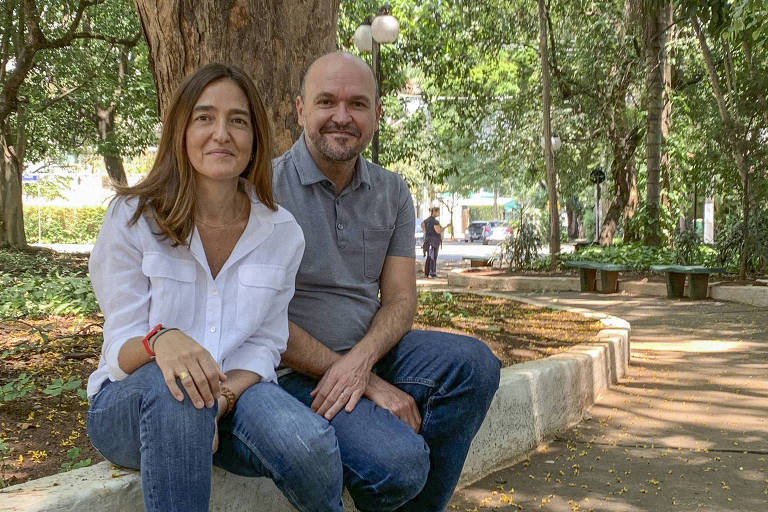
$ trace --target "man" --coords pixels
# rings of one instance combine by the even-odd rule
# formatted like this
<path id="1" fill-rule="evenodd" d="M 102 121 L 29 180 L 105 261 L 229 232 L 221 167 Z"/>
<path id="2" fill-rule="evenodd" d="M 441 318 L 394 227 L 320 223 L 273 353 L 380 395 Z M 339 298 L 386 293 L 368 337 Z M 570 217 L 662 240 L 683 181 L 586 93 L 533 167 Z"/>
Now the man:
<path id="1" fill-rule="evenodd" d="M 275 193 L 281 205 L 293 213 L 305 233 L 306 249 L 296 282 L 296 293 L 289 307 L 290 339 L 282 363 L 296 371 L 282 377 L 279 384 L 322 416 L 335 428 L 344 468 L 344 482 L 360 511 L 414 510 L 419 512 L 444 510 L 457 482 L 470 444 L 485 415 L 499 381 L 499 363 L 485 345 L 475 339 L 438 332 L 409 331 L 416 309 L 414 246 L 415 214 L 408 188 L 399 176 L 363 159 L 360 154 L 371 140 L 381 112 L 372 71 L 362 60 L 350 54 L 335 53 L 318 58 L 307 71 L 296 104 L 298 119 L 305 132 L 289 151 L 275 160 Z"/>
<path id="2" fill-rule="evenodd" d="M 424 233 L 424 239 L 423 248 L 426 257 L 425 260 L 424 273 L 426 278 L 433 278 L 437 277 L 436 271 L 438 251 L 442 243 L 442 235 L 443 229 L 436 217 L 439 215 L 439 207 L 430 207 L 430 216 L 421 222 L 421 228 Z"/>

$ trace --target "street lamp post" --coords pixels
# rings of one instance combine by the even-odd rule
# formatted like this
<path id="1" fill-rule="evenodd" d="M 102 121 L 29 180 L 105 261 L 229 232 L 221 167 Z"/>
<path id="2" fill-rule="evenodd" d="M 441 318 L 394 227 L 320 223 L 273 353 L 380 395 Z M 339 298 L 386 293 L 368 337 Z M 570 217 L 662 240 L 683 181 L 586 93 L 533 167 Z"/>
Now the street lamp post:
<path id="1" fill-rule="evenodd" d="M 363 53 L 371 52 L 372 56 L 372 66 L 376 81 L 376 105 L 378 105 L 380 97 L 381 75 L 380 52 L 380 45 L 394 43 L 399 35 L 399 24 L 397 20 L 391 13 L 391 5 L 385 4 L 380 7 L 375 18 L 367 17 L 356 30 L 354 36 L 354 43 L 358 50 Z M 377 126 L 372 142 L 372 162 L 379 164 L 379 131 Z"/>

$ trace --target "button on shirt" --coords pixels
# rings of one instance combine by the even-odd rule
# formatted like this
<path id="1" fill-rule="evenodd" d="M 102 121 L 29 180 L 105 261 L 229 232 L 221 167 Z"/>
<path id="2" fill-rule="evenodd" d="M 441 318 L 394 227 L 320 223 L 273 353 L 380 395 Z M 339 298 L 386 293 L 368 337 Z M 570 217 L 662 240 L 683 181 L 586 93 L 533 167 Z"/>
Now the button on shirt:
<path id="1" fill-rule="evenodd" d="M 291 214 L 284 209 L 272 211 L 258 201 L 250 186 L 245 184 L 251 200 L 251 211 L 246 228 L 216 278 L 212 279 L 199 234 L 195 228 L 187 246 L 172 247 L 170 241 L 153 234 L 160 231 L 147 211 L 134 225 L 127 225 L 138 203 L 135 198 L 118 198 L 111 203 L 89 261 L 90 278 L 100 307 L 104 315 L 104 340 L 99 366 L 89 379 L 87 391 L 89 397 L 97 393 L 105 379 L 120 380 L 127 376 L 118 365 L 118 352 L 129 338 L 142 337 L 156 324 L 178 328 L 208 350 L 224 372 L 236 369 L 250 370 L 260 375 L 264 381 L 276 381 L 275 369 L 286 346 L 288 334 L 287 308 L 294 291 L 295 276 L 304 248 L 303 234 Z"/>
<path id="2" fill-rule="evenodd" d="M 410 193 L 405 183 L 398 175 L 358 157 L 352 181 L 339 194 L 332 182 L 318 169 L 307 149 L 303 134 L 289 151 L 273 161 L 275 175 L 274 192 L 279 203 L 293 214 L 303 231 L 306 241 L 305 253 L 297 275 L 295 294 L 289 308 L 289 319 L 334 351 L 348 350 L 365 335 L 379 307 L 379 280 L 386 256 L 415 257 L 415 214 Z"/>

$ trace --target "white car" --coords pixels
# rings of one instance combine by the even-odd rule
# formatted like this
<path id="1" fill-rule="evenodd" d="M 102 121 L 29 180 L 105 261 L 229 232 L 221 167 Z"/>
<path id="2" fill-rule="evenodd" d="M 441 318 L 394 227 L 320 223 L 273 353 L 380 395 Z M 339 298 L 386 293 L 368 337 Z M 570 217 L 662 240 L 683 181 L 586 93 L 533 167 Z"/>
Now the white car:
<path id="1" fill-rule="evenodd" d="M 511 226 L 505 221 L 489 221 L 486 225 L 483 231 L 482 241 L 484 245 L 488 245 L 490 243 L 499 243 L 505 240 L 507 237 L 512 235 L 513 231 Z"/>

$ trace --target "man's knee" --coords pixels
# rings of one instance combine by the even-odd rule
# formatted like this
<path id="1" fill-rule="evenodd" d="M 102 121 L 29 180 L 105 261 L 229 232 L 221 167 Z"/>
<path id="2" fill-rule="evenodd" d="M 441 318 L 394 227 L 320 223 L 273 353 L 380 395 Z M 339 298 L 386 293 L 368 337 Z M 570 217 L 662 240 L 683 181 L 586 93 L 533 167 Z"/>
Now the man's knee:
<path id="1" fill-rule="evenodd" d="M 353 475 L 347 479 L 348 488 L 358 507 L 361 511 L 375 510 L 380 511 L 395 510 L 418 495 L 426 483 L 430 468 L 429 448 L 420 436 L 414 435 L 391 449 L 385 454 L 378 455 L 376 461 L 371 461 L 370 472 L 366 475 Z"/>
<path id="2" fill-rule="evenodd" d="M 482 397 L 491 398 L 498 387 L 500 376 L 500 362 L 487 346 L 476 338 L 437 331 L 415 330 L 408 333 L 401 343 L 407 341 L 415 344 L 416 350 L 428 352 L 427 355 L 432 359 L 434 366 L 433 373 L 441 380 L 440 385 L 447 385 L 452 388 L 457 387 L 468 389 Z"/>

